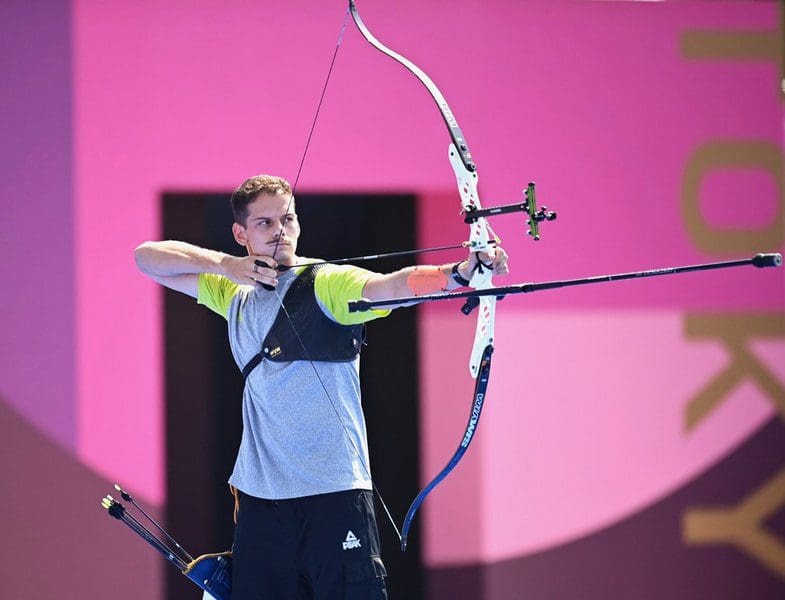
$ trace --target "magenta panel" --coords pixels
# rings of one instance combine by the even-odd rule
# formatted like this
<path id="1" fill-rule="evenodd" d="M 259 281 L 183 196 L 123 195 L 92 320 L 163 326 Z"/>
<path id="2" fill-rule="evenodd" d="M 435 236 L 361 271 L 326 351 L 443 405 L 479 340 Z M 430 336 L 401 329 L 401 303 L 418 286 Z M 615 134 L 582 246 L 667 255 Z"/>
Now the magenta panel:
<path id="1" fill-rule="evenodd" d="M 70 11 L 69 2 L 0 2 L 0 116 L 0 196 L 2 205 L 0 223 L 0 278 L 3 282 L 2 317 L 3 357 L 0 361 L 0 394 L 8 403 L 63 447 L 73 450 L 76 444 L 74 326 L 74 247 L 72 127 L 71 116 L 72 105 Z"/>

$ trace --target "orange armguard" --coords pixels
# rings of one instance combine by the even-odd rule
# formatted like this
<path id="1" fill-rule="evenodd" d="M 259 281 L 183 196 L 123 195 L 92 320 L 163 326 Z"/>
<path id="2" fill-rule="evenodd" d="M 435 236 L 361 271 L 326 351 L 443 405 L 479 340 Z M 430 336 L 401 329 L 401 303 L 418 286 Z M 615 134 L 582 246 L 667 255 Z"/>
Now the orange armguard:
<path id="1" fill-rule="evenodd" d="M 440 291 L 446 291 L 448 283 L 447 277 L 440 267 L 434 266 L 417 266 L 412 273 L 408 275 L 406 282 L 408 289 L 416 296 L 425 295 Z"/>

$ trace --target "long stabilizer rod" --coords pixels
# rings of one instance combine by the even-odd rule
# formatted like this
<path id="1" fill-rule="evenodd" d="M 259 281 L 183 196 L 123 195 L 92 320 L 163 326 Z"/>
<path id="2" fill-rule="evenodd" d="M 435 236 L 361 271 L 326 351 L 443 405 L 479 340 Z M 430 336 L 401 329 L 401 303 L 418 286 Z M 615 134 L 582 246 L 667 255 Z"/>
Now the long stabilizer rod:
<path id="1" fill-rule="evenodd" d="M 452 293 L 427 295 L 377 301 L 361 300 L 349 302 L 349 312 L 363 312 L 378 307 L 391 306 L 414 302 L 440 301 L 445 300 L 486 296 L 490 295 L 500 297 L 512 294 L 527 293 L 543 290 L 624 280 L 676 274 L 688 272 L 711 270 L 751 265 L 759 268 L 770 267 L 780 267 L 782 263 L 782 255 L 778 253 L 758 254 L 751 258 L 729 261 L 663 268 L 644 271 L 604 275 L 578 279 L 561 280 L 539 283 L 529 283 Z"/>

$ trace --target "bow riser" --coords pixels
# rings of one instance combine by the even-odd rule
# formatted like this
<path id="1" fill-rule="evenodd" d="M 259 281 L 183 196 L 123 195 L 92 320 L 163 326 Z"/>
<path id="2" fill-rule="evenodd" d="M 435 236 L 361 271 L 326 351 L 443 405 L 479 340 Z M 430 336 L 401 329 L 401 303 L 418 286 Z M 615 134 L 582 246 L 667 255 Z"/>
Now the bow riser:
<path id="1" fill-rule="evenodd" d="M 484 349 L 489 345 L 493 345 L 494 335 L 495 309 L 496 299 L 492 296 L 481 298 L 479 305 L 479 313 L 476 325 L 474 340 L 469 362 L 469 368 L 472 378 L 476 378 L 479 372 Z M 466 169 L 454 144 L 449 145 L 449 159 L 455 174 L 464 213 L 468 213 L 482 208 L 479 198 L 478 189 L 478 174 L 476 170 L 470 171 Z M 469 240 L 474 252 L 484 252 L 492 249 L 491 240 L 496 239 L 485 217 L 481 217 L 470 223 L 470 235 Z M 493 271 L 481 265 L 471 274 L 470 286 L 475 289 L 486 289 L 494 287 L 492 281 Z"/>

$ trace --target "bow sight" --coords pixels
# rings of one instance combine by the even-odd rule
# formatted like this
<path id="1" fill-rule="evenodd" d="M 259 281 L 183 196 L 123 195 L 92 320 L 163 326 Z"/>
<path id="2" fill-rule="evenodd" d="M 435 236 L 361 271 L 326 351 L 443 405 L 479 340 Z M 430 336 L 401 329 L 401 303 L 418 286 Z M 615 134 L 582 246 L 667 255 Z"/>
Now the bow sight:
<path id="1" fill-rule="evenodd" d="M 554 221 L 558 215 L 543 205 L 539 210 L 537 207 L 535 189 L 535 182 L 531 181 L 523 192 L 524 196 L 524 202 L 498 206 L 485 209 L 473 207 L 469 207 L 464 212 L 464 222 L 471 225 L 481 218 L 486 218 L 503 214 L 517 212 L 525 212 L 528 216 L 526 223 L 529 227 L 527 234 L 536 241 L 540 240 L 539 223 L 543 221 Z M 479 304 L 479 296 L 469 296 L 461 308 L 462 314 L 469 315 Z M 492 269 L 492 265 L 478 261 L 476 269 Z M 497 296 L 497 300 L 501 300 L 504 296 Z"/>
<path id="2" fill-rule="evenodd" d="M 507 213 L 516 212 L 526 212 L 528 216 L 526 223 L 529 227 L 527 234 L 536 241 L 540 240 L 539 223 L 543 221 L 554 221 L 557 217 L 556 212 L 549 210 L 547 206 L 542 206 L 539 210 L 537 207 L 535 189 L 535 182 L 529 182 L 527 188 L 523 191 L 524 197 L 524 203 L 516 203 L 483 209 L 472 208 L 464 212 L 464 222 L 468 224 L 474 223 L 480 218 L 494 216 Z"/>

